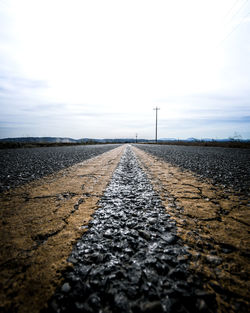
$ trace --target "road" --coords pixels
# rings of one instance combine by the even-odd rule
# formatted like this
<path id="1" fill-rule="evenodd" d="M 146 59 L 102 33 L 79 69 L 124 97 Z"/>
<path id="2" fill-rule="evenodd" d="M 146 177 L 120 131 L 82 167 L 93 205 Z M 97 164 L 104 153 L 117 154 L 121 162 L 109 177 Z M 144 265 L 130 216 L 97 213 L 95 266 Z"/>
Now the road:
<path id="1" fill-rule="evenodd" d="M 162 146 L 123 145 L 110 150 L 98 156 L 9 190 L 2 194 L 0 217 L 2 224 L 0 242 L 2 254 L 0 261 L 0 278 L 1 284 L 0 301 L 3 312 L 39 312 L 43 308 L 43 312 L 216 312 L 247 312 L 249 308 L 249 222 L 249 194 L 240 182 L 227 186 L 228 179 L 224 174 L 229 155 L 237 161 L 238 155 L 249 155 L 245 150 L 238 154 L 232 150 L 231 154 L 219 149 L 209 153 L 207 149 L 199 150 L 199 158 L 192 150 L 185 147 L 170 147 L 170 156 L 164 155 Z M 206 175 L 197 175 L 197 160 L 203 163 L 199 168 L 211 168 L 215 158 L 223 163 L 216 172 L 220 178 L 220 183 Z M 237 177 L 244 164 L 245 157 L 239 157 L 240 166 L 234 172 Z M 173 158 L 194 166 L 193 171 L 191 166 L 176 166 L 177 161 L 173 162 Z M 147 153 L 150 149 L 154 150 L 152 154 Z M 193 154 L 195 161 L 189 160 Z"/>
<path id="2" fill-rule="evenodd" d="M 62 147 L 49 147 L 33 148 L 11 149 L 6 149 L 0 150 L 0 192 L 4 191 L 17 186 L 31 181 L 73 165 L 93 157 L 117 147 L 117 145 L 108 144 L 106 145 L 74 146 Z"/>
<path id="3" fill-rule="evenodd" d="M 215 298 L 203 290 L 200 280 L 187 270 L 188 261 L 190 256 L 188 252 L 178 240 L 175 224 L 166 213 L 159 197 L 154 191 L 145 174 L 140 167 L 131 148 L 127 147 L 123 156 L 104 195 L 100 204 L 101 208 L 95 212 L 88 232 L 77 244 L 70 258 L 75 264 L 74 268 L 67 272 L 63 286 L 52 300 L 49 312 L 79 312 L 149 312 L 200 312 L 200 308 L 206 306 L 206 311 L 212 311 L 215 307 Z"/>
<path id="4" fill-rule="evenodd" d="M 212 179 L 215 184 L 221 184 L 232 187 L 236 190 L 241 190 L 249 192 L 250 186 L 250 149 L 236 149 L 228 148 L 208 147 L 186 146 L 162 145 L 154 145 L 145 144 L 136 146 L 172 164 L 194 172 L 202 177 Z"/>

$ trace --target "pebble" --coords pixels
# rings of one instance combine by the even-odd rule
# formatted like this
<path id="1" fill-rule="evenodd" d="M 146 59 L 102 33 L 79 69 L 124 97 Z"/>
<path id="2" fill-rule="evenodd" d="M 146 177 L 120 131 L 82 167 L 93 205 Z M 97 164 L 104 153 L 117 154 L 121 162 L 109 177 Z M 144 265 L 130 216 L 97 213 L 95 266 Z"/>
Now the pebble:
<path id="1" fill-rule="evenodd" d="M 71 287 L 70 287 L 69 283 L 64 283 L 61 289 L 62 291 L 62 292 L 66 293 L 70 291 Z"/>
<path id="2" fill-rule="evenodd" d="M 216 265 L 220 265 L 222 263 L 222 259 L 214 255 L 210 255 L 206 256 L 206 258 L 208 262 L 213 264 Z"/>

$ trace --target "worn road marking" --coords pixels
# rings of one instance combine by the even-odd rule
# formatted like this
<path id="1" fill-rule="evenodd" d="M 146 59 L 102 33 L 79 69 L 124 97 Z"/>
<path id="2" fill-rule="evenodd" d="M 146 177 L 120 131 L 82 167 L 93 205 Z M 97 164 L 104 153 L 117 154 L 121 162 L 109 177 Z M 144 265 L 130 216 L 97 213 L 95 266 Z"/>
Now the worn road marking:
<path id="1" fill-rule="evenodd" d="M 239 197 L 234 191 L 213 186 L 212 182 L 199 180 L 192 172 L 182 170 L 137 148 L 133 147 L 134 151 L 141 162 L 142 166 L 150 178 L 155 189 L 160 194 L 161 199 L 167 210 L 177 222 L 178 234 L 191 249 L 193 256 L 192 268 L 197 272 L 205 276 L 207 283 L 205 287 L 211 291 L 216 293 L 217 300 L 219 307 L 219 312 L 238 312 L 237 308 L 232 306 L 230 302 L 224 301 L 223 294 L 225 291 L 232 299 L 237 298 L 247 310 L 247 306 L 249 306 L 249 293 L 250 287 L 248 276 L 250 271 L 249 258 L 249 254 L 250 240 L 249 235 L 250 215 L 248 206 L 249 200 L 245 197 Z"/>
<path id="2" fill-rule="evenodd" d="M 56 287 L 61 281 L 61 273 L 69 264 L 66 260 L 72 249 L 73 244 L 81 237 L 97 205 L 111 178 L 124 150 L 124 145 L 98 156 L 41 179 L 16 188 L 2 194 L 0 202 L 0 219 L 1 223 L 0 234 L 0 311 L 7 312 L 38 312 L 54 292 Z"/>

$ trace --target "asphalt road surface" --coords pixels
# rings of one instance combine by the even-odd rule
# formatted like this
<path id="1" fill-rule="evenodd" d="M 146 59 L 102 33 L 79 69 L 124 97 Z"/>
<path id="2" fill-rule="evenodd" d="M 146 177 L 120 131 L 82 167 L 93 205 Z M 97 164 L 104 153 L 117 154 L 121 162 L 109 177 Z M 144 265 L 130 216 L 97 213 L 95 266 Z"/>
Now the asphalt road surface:
<path id="1" fill-rule="evenodd" d="M 136 158 L 130 147 L 127 148 L 100 203 L 100 207 L 93 216 L 93 220 L 89 224 L 89 230 L 76 245 L 69 259 L 75 266 L 66 273 L 64 282 L 50 302 L 49 309 L 43 312 L 86 312 L 90 313 L 99 312 L 107 313 L 112 312 L 142 313 L 151 312 L 181 313 L 216 312 L 215 296 L 204 291 L 200 280 L 187 269 L 190 255 L 176 235 L 175 223 L 170 218 L 160 200 L 146 176 L 140 167 Z"/>
<path id="2" fill-rule="evenodd" d="M 170 163 L 192 171 L 203 177 L 212 179 L 215 184 L 220 184 L 233 187 L 234 189 L 249 192 L 250 184 L 250 149 L 236 149 L 228 148 L 208 147 L 186 146 L 140 144 L 137 147 L 156 156 L 161 158 Z"/>
<path id="3" fill-rule="evenodd" d="M 76 146 L 64 147 L 52 147 L 13 149 L 0 150 L 0 192 L 4 191 L 22 184 L 42 177 L 88 159 L 110 150 L 118 146 L 113 144 L 109 144 L 105 145 Z"/>
<path id="4" fill-rule="evenodd" d="M 249 311 L 249 217 L 249 150 L 217 148 L 146 145 L 137 145 L 140 149 L 130 146 L 99 145 L 94 146 L 9 150 L 1 151 L 1 191 L 9 189 L 9 193 L 2 193 L 0 216 L 0 248 L 2 252 L 2 261 L 0 256 L 0 291 L 0 311 L 21 313 L 38 312 L 73 312 L 105 313 L 118 312 L 138 313 L 161 312 L 171 313 L 180 312 L 232 313 Z M 11 188 L 98 155 L 108 150 L 112 151 L 91 160 L 76 165 L 73 170 L 56 173 L 52 179 L 45 177 L 37 183 L 27 184 L 18 189 Z M 193 171 L 181 171 L 179 167 Z M 206 180 L 200 177 L 213 179 Z"/>

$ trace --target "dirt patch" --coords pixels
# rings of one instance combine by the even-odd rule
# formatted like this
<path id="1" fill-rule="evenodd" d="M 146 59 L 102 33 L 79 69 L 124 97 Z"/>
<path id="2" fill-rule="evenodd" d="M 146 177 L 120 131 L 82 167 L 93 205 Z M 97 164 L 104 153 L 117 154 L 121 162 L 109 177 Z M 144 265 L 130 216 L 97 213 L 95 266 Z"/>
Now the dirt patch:
<path id="1" fill-rule="evenodd" d="M 19 187 L 2 194 L 0 202 L 0 219 L 1 223 L 0 234 L 0 311 L 7 312 L 39 312 L 53 294 L 56 288 L 61 282 L 61 273 L 71 264 L 67 262 L 67 258 L 71 251 L 73 245 L 86 229 L 92 214 L 95 210 L 102 195 L 123 153 L 124 147 L 120 147 L 34 182 Z"/>
<path id="2" fill-rule="evenodd" d="M 179 235 L 188 246 L 193 256 L 191 266 L 194 271 L 204 277 L 205 288 L 216 295 L 218 306 L 218 312 L 247 312 L 249 307 L 249 292 L 250 288 L 249 279 L 250 266 L 249 264 L 250 248 L 249 227 L 250 223 L 249 202 L 249 197 L 219 186 L 214 186 L 211 181 L 207 180 L 202 181 L 192 172 L 180 169 L 137 148 L 133 147 L 136 154 L 152 182 L 156 191 L 159 193 L 167 211 L 177 223 L 178 231 Z"/>

